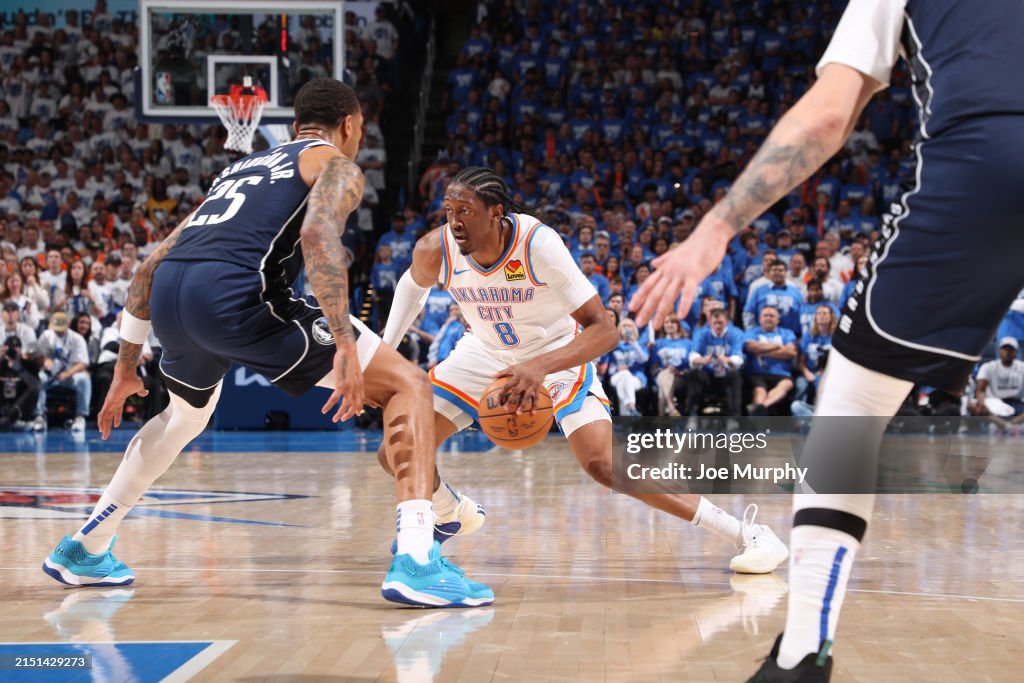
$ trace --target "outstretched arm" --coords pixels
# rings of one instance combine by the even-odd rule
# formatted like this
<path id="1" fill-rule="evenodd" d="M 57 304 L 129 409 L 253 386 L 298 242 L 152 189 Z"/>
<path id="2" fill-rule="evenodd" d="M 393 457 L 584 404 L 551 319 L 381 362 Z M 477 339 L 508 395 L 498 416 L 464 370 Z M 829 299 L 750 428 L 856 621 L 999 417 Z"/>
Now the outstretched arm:
<path id="1" fill-rule="evenodd" d="M 878 87 L 878 82 L 853 68 L 840 64 L 828 64 L 813 87 L 783 116 L 723 201 L 710 212 L 711 216 L 727 224 L 731 230 L 730 238 L 781 199 L 794 187 L 805 180 L 826 161 L 839 151 L 851 132 L 862 111 Z"/>
<path id="2" fill-rule="evenodd" d="M 335 422 L 349 418 L 361 411 L 364 399 L 363 380 L 356 349 L 356 337 L 349 315 L 349 298 L 348 263 L 340 238 L 349 216 L 358 206 L 363 194 L 364 178 L 357 164 L 341 155 L 328 158 L 310 191 L 305 218 L 300 231 L 303 255 L 310 284 L 331 330 L 337 347 L 334 364 L 335 389 L 322 410 L 325 414 L 341 399 L 341 404 L 333 419 Z"/>
<path id="3" fill-rule="evenodd" d="M 808 177 L 840 149 L 867 103 L 880 84 L 869 76 L 843 64 L 832 63 L 827 65 L 814 85 L 779 121 L 767 139 L 725 197 L 704 217 L 692 236 L 684 243 L 654 261 L 655 270 L 631 301 L 630 310 L 638 311 L 637 322 L 642 326 L 653 317 L 657 326 L 671 310 L 679 291 L 683 294 L 678 310 L 680 318 L 688 312 L 699 285 L 721 262 L 728 243 L 734 235 Z"/>

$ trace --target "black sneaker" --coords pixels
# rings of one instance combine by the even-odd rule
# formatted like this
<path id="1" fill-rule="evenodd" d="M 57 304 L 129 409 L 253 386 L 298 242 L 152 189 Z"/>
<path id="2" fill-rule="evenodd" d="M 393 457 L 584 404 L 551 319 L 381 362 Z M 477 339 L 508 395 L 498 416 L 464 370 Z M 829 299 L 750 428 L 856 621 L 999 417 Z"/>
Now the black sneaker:
<path id="1" fill-rule="evenodd" d="M 824 641 L 818 653 L 810 653 L 793 669 L 781 669 L 776 663 L 782 637 L 781 633 L 776 640 L 770 654 L 759 669 L 746 683 L 827 683 L 830 679 L 832 667 L 832 657 L 828 653 L 831 646 L 831 641 Z"/>

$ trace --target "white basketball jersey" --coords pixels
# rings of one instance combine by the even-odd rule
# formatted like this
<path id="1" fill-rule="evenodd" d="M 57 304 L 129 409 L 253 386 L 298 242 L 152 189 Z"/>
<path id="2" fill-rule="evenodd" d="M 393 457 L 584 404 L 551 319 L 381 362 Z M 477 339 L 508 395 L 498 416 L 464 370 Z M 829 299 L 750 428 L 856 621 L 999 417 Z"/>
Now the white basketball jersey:
<path id="1" fill-rule="evenodd" d="M 514 232 L 505 253 L 492 267 L 484 268 L 475 262 L 471 255 L 461 255 L 449 228 L 442 226 L 443 256 L 439 281 L 458 304 L 472 334 L 492 351 L 511 352 L 524 359 L 567 344 L 577 333 L 578 325 L 570 315 L 598 292 L 578 268 L 558 234 L 532 216 L 521 214 L 509 214 Z"/>

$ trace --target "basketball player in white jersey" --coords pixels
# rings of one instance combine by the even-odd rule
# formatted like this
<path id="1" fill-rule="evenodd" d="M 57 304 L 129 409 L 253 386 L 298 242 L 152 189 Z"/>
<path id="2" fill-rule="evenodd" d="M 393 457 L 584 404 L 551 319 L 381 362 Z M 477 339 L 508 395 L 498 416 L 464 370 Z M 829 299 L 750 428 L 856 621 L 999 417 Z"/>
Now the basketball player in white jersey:
<path id="1" fill-rule="evenodd" d="M 607 400 L 592 362 L 615 347 L 617 334 L 594 287 L 580 271 L 557 233 L 533 217 L 519 212 L 503 179 L 488 167 L 467 167 L 454 177 L 445 194 L 447 224 L 421 238 L 415 247 L 412 266 L 401 278 L 382 339 L 395 348 L 423 306 L 431 287 L 439 282 L 458 303 L 470 329 L 449 357 L 432 370 L 436 445 L 474 422 L 480 397 L 495 377 L 508 376 L 508 402 L 529 411 L 542 384 L 554 403 L 554 415 L 579 464 L 596 482 L 612 487 L 612 426 Z M 788 557 L 788 550 L 766 525 L 755 524 L 756 506 L 750 506 L 742 522 L 698 495 L 634 494 L 645 503 L 710 530 L 732 541 L 739 550 L 730 567 L 744 573 L 769 573 Z M 438 517 L 443 517 L 460 504 L 459 497 L 445 484 L 433 495 Z M 482 515 L 459 518 L 469 522 L 453 533 L 471 533 L 482 525 Z"/>

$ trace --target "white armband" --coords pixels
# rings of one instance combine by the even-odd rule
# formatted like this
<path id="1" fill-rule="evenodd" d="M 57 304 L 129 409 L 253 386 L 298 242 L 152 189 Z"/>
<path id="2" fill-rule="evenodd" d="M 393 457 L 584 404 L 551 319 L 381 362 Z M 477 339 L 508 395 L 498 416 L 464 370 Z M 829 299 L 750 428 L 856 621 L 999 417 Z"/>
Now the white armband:
<path id="1" fill-rule="evenodd" d="M 384 343 L 393 348 L 397 348 L 408 329 L 424 306 L 430 291 L 429 287 L 421 287 L 413 278 L 411 271 L 407 270 L 400 279 L 396 287 L 389 315 L 382 338 Z"/>
<path id="2" fill-rule="evenodd" d="M 122 313 L 122 317 L 120 327 L 120 338 L 125 341 L 135 344 L 144 344 L 148 339 L 152 326 L 151 321 L 138 318 L 133 315 L 125 308 Z"/>

